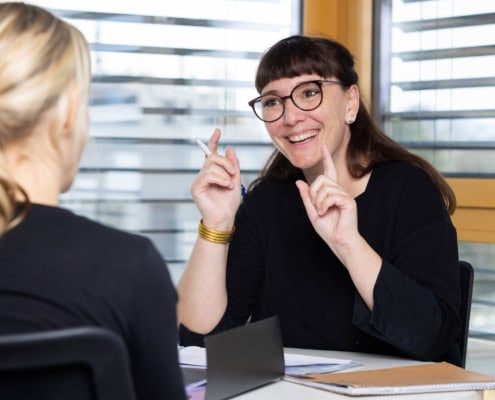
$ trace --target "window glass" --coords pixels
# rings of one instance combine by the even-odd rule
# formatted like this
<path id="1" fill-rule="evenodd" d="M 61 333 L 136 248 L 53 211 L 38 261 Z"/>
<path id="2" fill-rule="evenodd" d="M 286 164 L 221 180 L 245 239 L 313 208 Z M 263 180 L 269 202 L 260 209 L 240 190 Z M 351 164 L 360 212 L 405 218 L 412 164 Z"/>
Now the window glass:
<path id="1" fill-rule="evenodd" d="M 495 148 L 495 75 L 495 48 L 492 43 L 495 33 L 495 3 L 482 0 L 440 0 L 418 1 L 393 0 L 392 2 L 382 1 L 382 9 L 390 7 L 389 13 L 382 14 L 391 16 L 382 33 L 383 43 L 389 44 L 385 51 L 389 56 L 384 66 L 381 78 L 388 90 L 382 98 L 384 123 L 387 133 L 398 140 L 406 143 L 415 142 L 414 148 L 426 150 L 422 152 L 435 166 L 448 175 L 462 176 L 466 171 L 475 171 L 481 176 L 493 176 L 493 165 L 491 161 Z"/>
<path id="2" fill-rule="evenodd" d="M 495 2 L 482 0 L 383 0 L 380 1 L 381 43 L 379 87 L 383 88 L 377 98 L 382 107 L 380 112 L 385 130 L 391 136 L 431 162 L 446 176 L 461 177 L 491 178 L 495 177 L 495 60 Z M 459 242 L 460 258 L 469 261 L 475 269 L 475 279 L 470 327 L 470 336 L 495 339 L 495 244 L 485 243 Z"/>
<path id="3" fill-rule="evenodd" d="M 166 259 L 175 281 L 180 276 L 196 235 L 199 214 L 191 199 L 190 186 L 205 157 L 194 141 L 197 136 L 206 142 L 216 126 L 222 129 L 221 151 L 234 144 L 240 161 L 243 182 L 246 186 L 254 179 L 273 149 L 263 125 L 253 114 L 246 102 L 257 96 L 254 86 L 254 77 L 258 61 L 264 51 L 277 40 L 301 31 L 301 0 L 197 0 L 163 1 L 39 0 L 34 3 L 47 8 L 77 26 L 91 44 L 93 77 L 90 104 L 90 141 L 83 155 L 80 171 L 70 191 L 62 196 L 62 205 L 79 213 L 113 226 L 150 237 Z"/>

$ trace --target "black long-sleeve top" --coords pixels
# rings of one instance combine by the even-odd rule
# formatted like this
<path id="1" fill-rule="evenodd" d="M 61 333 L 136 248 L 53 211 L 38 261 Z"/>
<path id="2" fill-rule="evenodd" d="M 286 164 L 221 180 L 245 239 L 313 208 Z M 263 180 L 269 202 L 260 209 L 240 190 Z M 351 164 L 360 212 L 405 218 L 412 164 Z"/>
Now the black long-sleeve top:
<path id="1" fill-rule="evenodd" d="M 442 197 L 430 178 L 423 170 L 404 162 L 382 163 L 374 168 L 365 191 L 356 198 L 358 213 L 358 230 L 370 245 L 384 260 L 374 289 L 374 309 L 370 311 L 357 292 L 346 269 L 314 230 L 308 218 L 294 181 L 262 182 L 244 198 L 236 217 L 236 233 L 229 249 L 227 273 L 228 304 L 226 313 L 214 332 L 245 324 L 249 317 L 254 321 L 274 315 L 279 316 L 284 346 L 400 355 L 422 360 L 444 360 L 458 363 L 460 354 L 456 341 L 460 331 L 460 295 L 457 238 Z M 197 344 L 199 337 L 181 326 L 181 339 L 184 344 Z"/>
<path id="2" fill-rule="evenodd" d="M 132 372 L 137 398 L 145 400 L 186 399 L 177 351 L 176 293 L 164 260 L 148 239 L 113 229 L 74 214 L 64 209 L 38 205 L 33 205 L 29 214 L 23 222 L 0 238 L 0 334 L 27 332 L 91 325 L 108 328 L 122 337 L 129 352 Z"/>

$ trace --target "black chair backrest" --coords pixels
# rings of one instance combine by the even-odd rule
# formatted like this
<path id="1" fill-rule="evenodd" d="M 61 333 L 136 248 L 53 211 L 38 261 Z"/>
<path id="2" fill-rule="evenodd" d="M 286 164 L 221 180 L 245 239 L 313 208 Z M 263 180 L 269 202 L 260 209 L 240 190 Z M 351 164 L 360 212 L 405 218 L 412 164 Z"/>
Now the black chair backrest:
<path id="1" fill-rule="evenodd" d="M 0 335 L 0 399 L 5 400 L 122 400 L 136 400 L 131 376 L 127 350 L 121 338 L 109 330 L 96 327 L 81 327 L 42 332 Z"/>
<path id="2" fill-rule="evenodd" d="M 467 352 L 467 348 L 469 332 L 469 325 L 471 309 L 473 285 L 474 279 L 474 270 L 471 264 L 465 261 L 460 261 L 459 265 L 460 267 L 461 302 L 461 332 L 458 341 L 461 351 L 461 367 L 465 367 Z"/>

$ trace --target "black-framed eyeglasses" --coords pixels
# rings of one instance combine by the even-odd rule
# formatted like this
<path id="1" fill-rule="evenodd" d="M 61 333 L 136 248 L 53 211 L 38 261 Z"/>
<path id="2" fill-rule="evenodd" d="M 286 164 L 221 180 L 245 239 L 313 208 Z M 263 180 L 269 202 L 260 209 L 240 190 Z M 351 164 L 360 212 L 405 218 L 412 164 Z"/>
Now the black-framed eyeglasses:
<path id="1" fill-rule="evenodd" d="M 315 109 L 321 105 L 323 99 L 322 84 L 329 83 L 342 85 L 341 81 L 333 80 L 313 80 L 300 83 L 294 87 L 288 96 L 280 96 L 269 93 L 258 97 L 248 102 L 249 105 L 253 110 L 256 116 L 261 120 L 265 122 L 273 122 L 281 118 L 285 111 L 285 100 L 290 98 L 294 105 L 301 110 L 306 111 L 310 111 Z"/>

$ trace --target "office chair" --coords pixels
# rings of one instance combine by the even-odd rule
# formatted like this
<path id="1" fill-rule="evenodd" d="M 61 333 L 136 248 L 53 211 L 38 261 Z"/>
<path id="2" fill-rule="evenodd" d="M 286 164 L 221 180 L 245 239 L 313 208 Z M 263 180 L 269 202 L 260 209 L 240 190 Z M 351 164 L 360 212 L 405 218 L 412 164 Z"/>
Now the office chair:
<path id="1" fill-rule="evenodd" d="M 0 335 L 0 399 L 6 400 L 135 400 L 135 396 L 126 347 L 120 337 L 106 329 L 95 327 L 82 327 L 32 333 Z"/>
<path id="2" fill-rule="evenodd" d="M 470 314 L 471 310 L 472 296 L 474 277 L 474 270 L 471 264 L 465 261 L 459 261 L 460 271 L 461 297 L 461 332 L 459 336 L 458 341 L 461 351 L 461 367 L 465 368 L 469 330 Z"/>

